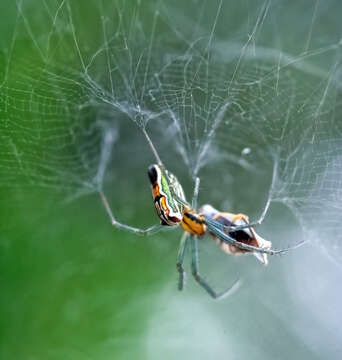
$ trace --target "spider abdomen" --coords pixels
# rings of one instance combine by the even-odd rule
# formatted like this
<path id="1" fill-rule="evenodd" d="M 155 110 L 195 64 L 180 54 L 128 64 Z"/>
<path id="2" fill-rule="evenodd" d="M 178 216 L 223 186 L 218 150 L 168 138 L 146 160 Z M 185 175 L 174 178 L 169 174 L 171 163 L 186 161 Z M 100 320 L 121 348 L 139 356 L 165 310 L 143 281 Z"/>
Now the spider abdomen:
<path id="1" fill-rule="evenodd" d="M 182 205 L 175 201 L 174 194 L 180 198 L 185 200 L 183 189 L 175 176 L 160 165 L 153 164 L 149 167 L 148 174 L 152 187 L 152 194 L 156 210 L 162 225 L 173 226 L 177 225 L 181 222 L 182 216 Z"/>

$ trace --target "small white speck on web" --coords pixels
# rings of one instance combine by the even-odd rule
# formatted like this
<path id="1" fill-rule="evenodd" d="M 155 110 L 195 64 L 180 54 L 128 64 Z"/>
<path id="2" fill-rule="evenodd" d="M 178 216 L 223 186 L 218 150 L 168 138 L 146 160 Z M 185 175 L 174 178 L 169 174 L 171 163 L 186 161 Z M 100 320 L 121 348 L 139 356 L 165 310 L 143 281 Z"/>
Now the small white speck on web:
<path id="1" fill-rule="evenodd" d="M 246 147 L 241 151 L 241 155 L 244 156 L 249 155 L 251 152 L 251 148 L 247 147 Z"/>

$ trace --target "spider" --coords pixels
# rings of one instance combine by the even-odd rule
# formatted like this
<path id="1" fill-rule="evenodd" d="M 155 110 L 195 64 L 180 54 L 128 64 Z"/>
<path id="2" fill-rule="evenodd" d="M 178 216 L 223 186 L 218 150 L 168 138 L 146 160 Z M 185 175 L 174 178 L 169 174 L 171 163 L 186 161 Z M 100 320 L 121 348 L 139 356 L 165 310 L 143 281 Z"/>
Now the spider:
<path id="1" fill-rule="evenodd" d="M 222 292 L 218 292 L 199 274 L 198 239 L 208 233 L 214 238 L 224 252 L 235 255 L 246 254 L 254 254 L 264 265 L 268 263 L 267 255 L 281 254 L 302 245 L 304 241 L 294 246 L 279 250 L 271 249 L 271 242 L 264 239 L 255 232 L 253 226 L 261 224 L 265 211 L 259 220 L 251 224 L 245 214 L 236 214 L 225 212 L 220 212 L 209 205 L 204 205 L 197 211 L 197 200 L 199 191 L 200 179 L 196 177 L 191 206 L 186 200 L 182 186 L 174 174 L 167 170 L 161 161 L 147 133 L 145 134 L 159 164 L 152 164 L 148 169 L 148 174 L 151 185 L 154 204 L 161 222 L 146 229 L 135 228 L 117 221 L 103 192 L 99 192 L 105 208 L 113 226 L 140 235 L 152 235 L 162 230 L 177 228 L 180 224 L 184 231 L 180 241 L 177 259 L 177 269 L 179 273 L 178 289 L 183 291 L 185 278 L 183 263 L 189 239 L 191 248 L 192 258 L 191 265 L 193 277 L 207 292 L 213 299 L 219 299 L 227 296 L 234 292 L 239 285 L 239 280 L 235 281 L 229 288 Z"/>

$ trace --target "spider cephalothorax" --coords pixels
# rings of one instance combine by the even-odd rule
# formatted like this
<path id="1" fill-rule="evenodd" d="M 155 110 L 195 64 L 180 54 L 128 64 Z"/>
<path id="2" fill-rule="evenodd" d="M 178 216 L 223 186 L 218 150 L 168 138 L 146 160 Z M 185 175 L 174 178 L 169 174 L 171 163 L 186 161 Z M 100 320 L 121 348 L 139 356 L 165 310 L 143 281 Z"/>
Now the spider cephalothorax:
<path id="1" fill-rule="evenodd" d="M 200 236 L 205 234 L 207 230 L 207 227 L 205 221 L 205 217 L 201 214 L 196 212 L 195 210 L 188 206 L 184 207 L 183 215 L 181 223 L 182 228 L 187 232 L 192 235 L 195 235 Z"/>

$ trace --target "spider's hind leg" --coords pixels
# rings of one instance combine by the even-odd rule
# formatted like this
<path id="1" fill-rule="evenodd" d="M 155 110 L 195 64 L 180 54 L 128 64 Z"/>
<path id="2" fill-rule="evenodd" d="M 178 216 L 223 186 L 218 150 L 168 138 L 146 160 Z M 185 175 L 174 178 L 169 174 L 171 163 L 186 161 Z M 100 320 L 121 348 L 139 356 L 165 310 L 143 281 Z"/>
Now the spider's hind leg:
<path id="1" fill-rule="evenodd" d="M 193 276 L 198 283 L 205 289 L 212 298 L 217 299 L 221 299 L 232 294 L 238 288 L 240 284 L 240 280 L 236 280 L 229 288 L 224 291 L 220 293 L 216 292 L 201 276 L 199 272 L 198 248 L 198 238 L 195 236 L 191 236 L 192 259 L 192 272 Z"/>
<path id="2" fill-rule="evenodd" d="M 169 227 L 163 226 L 159 224 L 154 225 L 148 228 L 144 229 L 137 228 L 118 222 L 115 218 L 106 197 L 102 191 L 100 191 L 100 196 L 103 204 L 110 219 L 112 226 L 117 227 L 117 228 L 131 232 L 135 234 L 148 236 L 156 233 L 162 230 L 168 230 Z"/>
<path id="3" fill-rule="evenodd" d="M 183 262 L 186 249 L 188 241 L 188 233 L 184 232 L 181 238 L 177 259 L 177 269 L 179 273 L 178 289 L 181 291 L 184 287 L 185 277 L 185 272 L 183 266 Z"/>

